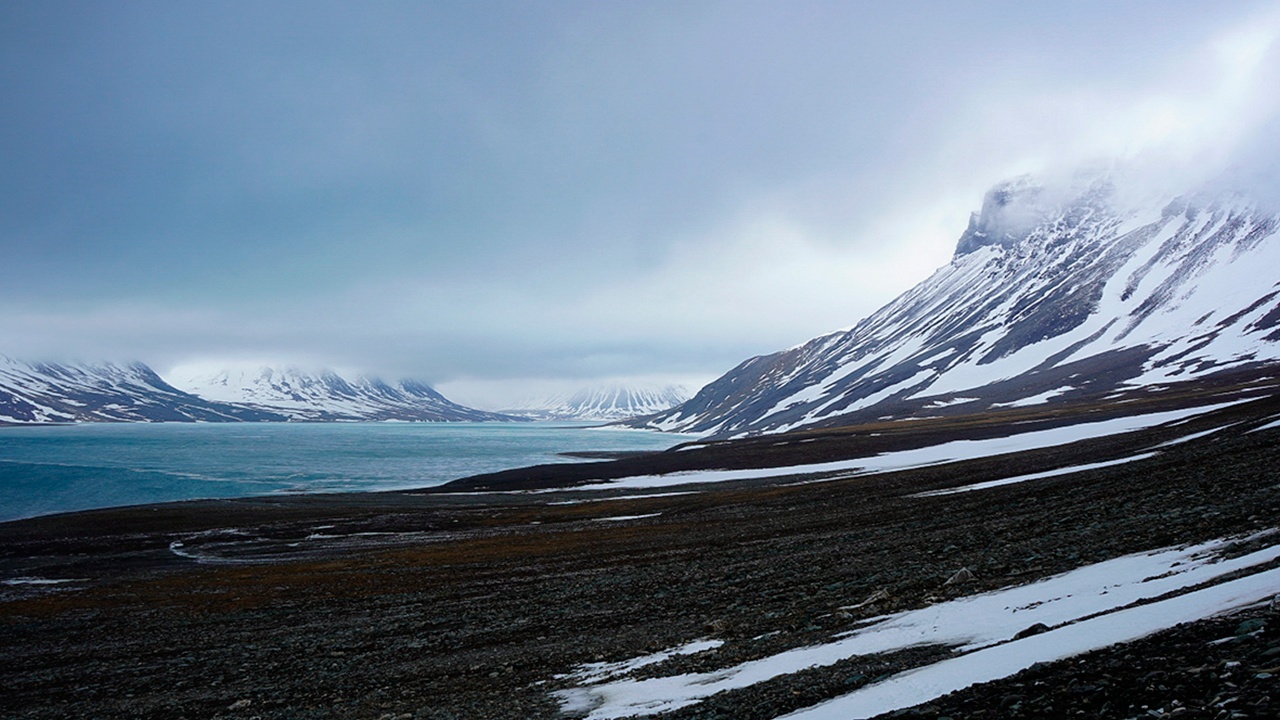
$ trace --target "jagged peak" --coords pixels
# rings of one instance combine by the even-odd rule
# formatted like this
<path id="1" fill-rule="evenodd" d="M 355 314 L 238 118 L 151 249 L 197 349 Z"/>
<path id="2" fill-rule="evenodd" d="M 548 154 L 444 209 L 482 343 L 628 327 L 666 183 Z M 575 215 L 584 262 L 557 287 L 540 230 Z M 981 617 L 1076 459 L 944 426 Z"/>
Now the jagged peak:
<path id="1" fill-rule="evenodd" d="M 957 242 L 954 258 L 965 256 L 985 247 L 1009 248 L 1045 235 L 1057 234 L 1099 217 L 1121 218 L 1160 211 L 1161 218 L 1169 219 L 1184 215 L 1189 221 L 1202 213 L 1231 216 L 1272 216 L 1280 210 L 1263 202 L 1251 191 L 1229 176 L 1218 177 L 1178 197 L 1152 189 L 1133 168 L 1112 166 L 1085 168 L 1069 175 L 1041 177 L 1027 173 L 998 183 L 985 193 L 980 210 L 971 213 L 968 225 Z"/>
<path id="2" fill-rule="evenodd" d="M 955 257 L 961 257 L 986 246 L 1010 247 L 1029 239 L 1039 230 L 1060 221 L 1074 226 L 1090 214 L 1082 211 L 1111 208 L 1115 188 L 1109 176 L 1092 173 L 1080 173 L 1063 182 L 1046 182 L 1029 175 L 1024 175 L 999 183 L 985 194 L 980 211 L 971 213 L 968 226 L 957 242 Z"/>

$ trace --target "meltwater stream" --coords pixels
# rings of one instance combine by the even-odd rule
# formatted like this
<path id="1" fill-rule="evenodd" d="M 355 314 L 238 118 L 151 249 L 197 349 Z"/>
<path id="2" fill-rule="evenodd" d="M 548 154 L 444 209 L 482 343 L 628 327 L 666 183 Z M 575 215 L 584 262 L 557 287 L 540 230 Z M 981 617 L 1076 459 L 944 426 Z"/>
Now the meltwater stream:
<path id="1" fill-rule="evenodd" d="M 584 424 L 539 422 L 535 423 L 359 423 L 95 424 L 31 427 L 0 427 L 0 521 L 74 510 L 202 498 L 222 498 L 284 493 L 390 490 L 434 486 L 464 476 L 541 463 L 574 461 L 557 453 L 576 451 L 662 450 L 688 438 L 644 431 L 594 428 Z"/>

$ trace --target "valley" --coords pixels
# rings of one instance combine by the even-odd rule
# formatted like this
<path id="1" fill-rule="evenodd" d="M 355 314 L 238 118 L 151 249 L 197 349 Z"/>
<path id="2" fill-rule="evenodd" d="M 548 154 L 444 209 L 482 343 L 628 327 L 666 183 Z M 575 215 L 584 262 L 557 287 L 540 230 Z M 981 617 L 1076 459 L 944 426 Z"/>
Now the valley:
<path id="1" fill-rule="evenodd" d="M 1223 541 L 1227 560 L 1273 547 L 1280 500 L 1274 468 L 1280 409 L 1275 380 L 1259 375 L 1152 397 L 1144 410 L 1217 407 L 1172 422 L 1086 441 L 868 475 L 768 477 L 652 490 L 617 489 L 518 491 L 520 476 L 489 477 L 480 493 L 461 483 L 431 491 L 255 498 L 106 510 L 0 524 L 3 575 L 67 582 L 7 586 L 2 604 L 5 714 L 15 717 L 292 717 L 447 718 L 612 717 L 605 695 L 594 701 L 582 669 L 703 643 L 645 664 L 612 666 L 612 681 L 719 672 L 838 639 L 876 618 L 927 608 L 1141 553 Z M 1257 718 L 1273 711 L 1274 680 L 1264 679 L 1270 635 L 1255 633 L 1210 645 L 1250 618 L 1255 629 L 1276 628 L 1264 605 L 1277 585 L 1229 620 L 1209 620 L 1150 636 L 1120 651 L 1105 649 L 1029 670 L 1037 684 L 1065 683 L 1052 698 L 1055 710 L 1095 712 L 1106 701 L 1115 717 L 1145 713 L 1130 696 L 1067 692 L 1065 678 L 1108 675 L 1114 687 L 1131 687 L 1174 649 L 1188 668 L 1224 658 L 1242 670 L 1143 690 L 1142 705 L 1208 713 L 1227 695 Z M 777 718 L 954 655 L 942 640 L 790 671 L 675 707 L 662 718 Z M 980 415 L 917 421 L 896 434 L 852 426 L 820 443 L 783 442 L 787 436 L 740 445 L 756 465 L 790 466 L 864 454 L 863 441 L 879 452 L 904 451 L 940 440 L 1006 434 L 1023 419 Z M 1027 694 L 1026 673 L 942 699 L 918 712 L 933 717 L 940 707 L 988 708 L 1000 717 L 1043 706 L 1043 696 Z M 620 460 L 619 478 L 668 467 L 717 467 L 737 442 Z M 965 492 L 939 491 L 1074 466 L 1081 469 Z M 1198 588 L 1276 567 L 1266 560 Z M 1090 411 L 1063 409 L 1048 423 L 1069 424 Z M 1108 660 L 1118 651 L 1129 659 L 1119 668 Z M 1143 455 L 1123 464 L 1085 467 Z"/>

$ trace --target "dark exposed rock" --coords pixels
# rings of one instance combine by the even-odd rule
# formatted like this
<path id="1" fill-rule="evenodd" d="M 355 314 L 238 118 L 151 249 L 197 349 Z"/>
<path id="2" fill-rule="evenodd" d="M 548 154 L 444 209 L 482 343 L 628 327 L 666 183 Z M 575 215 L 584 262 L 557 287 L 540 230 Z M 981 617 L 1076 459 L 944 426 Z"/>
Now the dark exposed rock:
<path id="1" fill-rule="evenodd" d="M 1036 623 L 1020 631 L 1014 635 L 1014 639 L 1020 639 L 1040 634 L 1048 631 L 1050 628 L 1042 623 Z"/>

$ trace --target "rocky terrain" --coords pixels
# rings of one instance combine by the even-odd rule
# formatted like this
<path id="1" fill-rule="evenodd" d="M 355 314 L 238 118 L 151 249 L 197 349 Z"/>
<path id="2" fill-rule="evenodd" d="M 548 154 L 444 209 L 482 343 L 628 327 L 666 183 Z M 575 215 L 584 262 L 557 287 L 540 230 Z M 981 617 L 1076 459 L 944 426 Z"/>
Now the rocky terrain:
<path id="1" fill-rule="evenodd" d="M 935 607 L 1134 553 L 1237 537 L 1224 552 L 1233 557 L 1273 546 L 1280 516 L 1279 403 L 1275 379 L 1260 375 L 1150 395 L 1147 410 L 1194 405 L 1218 408 L 1139 431 L 1025 452 L 867 475 L 764 477 L 658 491 L 469 492 L 467 486 L 499 486 L 499 477 L 427 492 L 256 498 L 115 509 L 0 524 L 0 715 L 16 718 L 551 718 L 589 714 L 563 701 L 592 668 L 679 647 L 691 648 L 618 673 L 635 678 L 718 671 L 831 641 L 887 614 Z M 1225 617 L 1194 622 L 1132 642 L 1049 663 L 899 712 L 910 717 L 1275 717 L 1276 619 L 1264 602 Z M 975 437 L 1025 422 L 1068 422 L 1092 412 L 1116 412 L 1108 407 L 1061 407 L 1038 416 L 957 416 L 905 423 L 896 436 L 881 425 L 837 433 L 771 437 L 772 444 L 709 443 L 623 461 L 617 478 L 640 471 L 723 466 L 741 453 L 780 467 L 899 448 L 938 438 Z M 775 718 L 954 655 L 947 645 L 926 644 L 839 660 L 712 695 L 665 714 L 665 718 Z M 1135 456 L 1141 459 L 969 492 L 920 495 L 983 481 Z"/>

